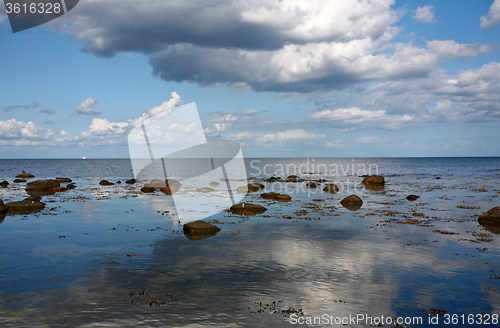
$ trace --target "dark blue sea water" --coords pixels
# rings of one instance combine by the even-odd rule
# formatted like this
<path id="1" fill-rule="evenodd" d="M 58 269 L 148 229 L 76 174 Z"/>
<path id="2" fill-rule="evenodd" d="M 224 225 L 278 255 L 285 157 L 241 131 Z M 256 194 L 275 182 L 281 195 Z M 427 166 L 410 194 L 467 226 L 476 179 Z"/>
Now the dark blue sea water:
<path id="1" fill-rule="evenodd" d="M 51 160 L 0 160 L 0 179 L 10 182 L 9 187 L 0 189 L 0 197 L 6 202 L 27 198 L 25 183 L 13 183 L 13 178 L 23 170 L 41 179 L 69 177 L 77 184 L 77 189 L 42 197 L 47 206 L 42 212 L 24 215 L 7 215 L 0 221 L 0 327 L 278 327 L 301 326 L 337 326 L 334 321 L 352 317 L 371 316 L 373 326 L 384 315 L 384 327 L 396 326 L 394 318 L 423 321 L 406 325 L 412 327 L 479 326 L 479 319 L 469 315 L 500 315 L 500 231 L 477 224 L 478 215 L 500 204 L 500 158 L 373 158 L 319 159 L 245 159 L 248 177 L 264 184 L 267 190 L 279 190 L 292 196 L 292 202 L 277 202 L 260 198 L 260 193 L 250 193 L 244 201 L 262 205 L 269 209 L 264 214 L 245 216 L 233 214 L 222 208 L 220 213 L 206 219 L 222 229 L 217 235 L 201 240 L 187 239 L 177 218 L 164 211 L 171 206 L 171 200 L 163 193 L 145 194 L 140 191 L 145 182 L 99 186 L 101 178 L 114 182 L 134 178 L 130 161 L 125 159 Z M 341 193 L 331 194 L 305 188 L 308 180 L 325 179 L 341 187 Z M 364 174 L 381 174 L 387 179 L 384 189 L 366 190 L 360 183 Z M 352 211 L 340 206 L 340 200 L 354 192 L 365 202 L 359 210 Z M 297 173 L 305 182 L 273 183 L 263 181 L 271 176 L 284 177 Z M 369 326 L 371 322 L 350 320 L 346 326 Z M 410 193 L 421 197 L 412 203 L 405 199 Z M 439 320 L 437 325 L 428 324 L 430 315 Z M 458 320 L 455 325 L 445 325 L 447 318 Z"/>

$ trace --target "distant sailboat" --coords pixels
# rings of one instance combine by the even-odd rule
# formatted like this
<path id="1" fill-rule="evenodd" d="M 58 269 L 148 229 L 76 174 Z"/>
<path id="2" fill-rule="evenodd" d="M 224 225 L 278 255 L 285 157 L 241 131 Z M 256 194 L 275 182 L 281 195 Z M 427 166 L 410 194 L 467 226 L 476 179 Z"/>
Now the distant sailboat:
<path id="1" fill-rule="evenodd" d="M 85 156 L 81 159 L 85 160 L 87 158 Z"/>

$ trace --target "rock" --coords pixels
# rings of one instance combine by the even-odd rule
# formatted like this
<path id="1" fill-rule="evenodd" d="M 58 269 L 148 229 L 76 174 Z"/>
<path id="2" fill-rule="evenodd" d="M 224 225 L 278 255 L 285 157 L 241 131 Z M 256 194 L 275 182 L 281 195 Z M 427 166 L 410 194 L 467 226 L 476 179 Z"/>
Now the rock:
<path id="1" fill-rule="evenodd" d="M 179 181 L 171 179 L 165 180 L 154 179 L 149 183 L 144 186 L 147 187 L 158 188 L 171 187 L 176 187 L 178 190 L 182 185 Z"/>
<path id="2" fill-rule="evenodd" d="M 213 186 L 218 186 L 221 184 L 217 182 L 212 182 L 208 185 Z"/>
<path id="3" fill-rule="evenodd" d="M 23 179 L 22 179 L 14 179 L 13 182 L 16 183 L 23 183 L 27 181 Z"/>
<path id="4" fill-rule="evenodd" d="M 149 193 L 153 193 L 157 190 L 156 189 L 152 187 L 147 187 L 145 186 L 140 189 L 142 191 L 140 192 Z"/>
<path id="5" fill-rule="evenodd" d="M 437 177 L 434 179 L 441 179 L 441 177 Z"/>
<path id="6" fill-rule="evenodd" d="M 242 193 L 255 192 L 260 191 L 260 190 L 265 188 L 266 187 L 262 184 L 258 183 L 251 183 L 246 186 L 242 186 L 237 188 L 236 190 L 238 193 Z"/>
<path id="7" fill-rule="evenodd" d="M 264 193 L 260 195 L 262 198 L 267 199 L 272 199 L 276 198 L 276 196 L 280 195 L 279 193 L 275 192 L 266 192 L 268 193 Z"/>
<path id="8" fill-rule="evenodd" d="M 416 195 L 411 194 L 413 195 L 409 195 L 405 198 L 410 201 L 414 201 L 418 199 L 420 197 Z"/>
<path id="9" fill-rule="evenodd" d="M 291 196 L 282 194 L 281 194 L 277 196 L 276 195 L 275 200 L 283 202 L 287 201 L 291 201 Z"/>
<path id="10" fill-rule="evenodd" d="M 500 207 L 495 207 L 480 215 L 478 219 L 478 223 L 482 225 L 491 226 L 496 226 L 500 227 Z"/>
<path id="11" fill-rule="evenodd" d="M 201 188 L 196 189 L 197 192 L 213 192 L 216 190 L 208 187 L 203 187 Z"/>
<path id="12" fill-rule="evenodd" d="M 160 188 L 160 191 L 167 195 L 171 195 L 179 190 L 177 189 L 179 188 L 173 187 L 162 187 L 164 188 Z"/>
<path id="13" fill-rule="evenodd" d="M 75 189 L 76 187 L 77 186 L 73 183 L 71 183 L 67 185 L 66 188 L 69 189 Z"/>
<path id="14" fill-rule="evenodd" d="M 363 202 L 360 197 L 359 197 L 356 195 L 351 195 L 345 198 L 340 202 L 342 206 L 350 210 L 354 211 L 358 209 L 362 206 Z"/>
<path id="15" fill-rule="evenodd" d="M 260 205 L 249 203 L 239 203 L 241 204 L 236 204 L 232 206 L 231 206 L 230 210 L 232 213 L 239 214 L 257 214 L 264 213 L 268 209 Z"/>
<path id="16" fill-rule="evenodd" d="M 385 183 L 384 177 L 383 177 L 379 175 L 370 175 L 372 176 L 368 176 L 363 179 L 362 183 L 366 185 L 384 185 Z"/>
<path id="17" fill-rule="evenodd" d="M 52 189 L 60 187 L 60 183 L 55 180 L 37 180 L 27 184 L 26 189 L 26 191 L 52 191 Z"/>
<path id="18" fill-rule="evenodd" d="M 6 214 L 0 214 L 0 224 L 3 222 L 6 216 Z"/>
<path id="19" fill-rule="evenodd" d="M 69 190 L 65 187 L 57 187 L 52 189 L 51 190 L 51 191 L 56 192 L 63 192 Z"/>
<path id="20" fill-rule="evenodd" d="M 271 182 L 269 183 L 275 182 L 279 180 L 279 178 L 273 176 L 269 178 L 264 181 L 269 182 Z"/>
<path id="21" fill-rule="evenodd" d="M 105 186 L 113 185 L 115 184 L 106 180 L 101 180 L 99 184 Z"/>
<path id="22" fill-rule="evenodd" d="M 122 182 L 120 180 L 115 183 L 120 184 L 122 183 Z"/>
<path id="23" fill-rule="evenodd" d="M 45 204 L 40 201 L 40 197 L 35 197 L 31 196 L 21 201 L 7 203 L 6 206 L 9 213 L 21 214 L 25 214 L 39 212 L 45 208 Z"/>
<path id="24" fill-rule="evenodd" d="M 301 180 L 299 176 L 295 175 L 291 175 L 287 177 L 287 180 L 290 181 L 295 182 L 299 182 Z"/>
<path id="25" fill-rule="evenodd" d="M 35 176 L 31 174 L 25 173 L 23 170 L 23 173 L 15 176 L 17 178 L 34 178 Z"/>
<path id="26" fill-rule="evenodd" d="M 327 200 L 323 199 L 312 199 L 312 201 L 320 202 L 325 201 Z"/>
<path id="27" fill-rule="evenodd" d="M 198 220 L 199 221 L 195 221 L 184 224 L 183 229 L 183 230 L 185 234 L 194 235 L 211 235 L 215 234 L 221 230 L 221 229 L 214 225 L 204 221 Z"/>
<path id="28" fill-rule="evenodd" d="M 320 180 L 317 180 L 318 183 L 324 183 L 328 181 L 322 178 L 318 179 Z"/>
<path id="29" fill-rule="evenodd" d="M 313 182 L 310 182 L 305 185 L 309 188 L 315 188 L 319 187 L 319 185 Z"/>
<path id="30" fill-rule="evenodd" d="M 57 177 L 56 178 L 55 180 L 59 182 L 62 182 L 69 183 L 73 181 L 69 178 L 65 178 Z"/>
<path id="31" fill-rule="evenodd" d="M 8 186 L 9 184 L 9 182 L 4 180 L 5 181 L 0 182 L 0 187 L 4 187 L 4 188 Z"/>
<path id="32" fill-rule="evenodd" d="M 338 186 L 334 184 L 328 184 L 328 186 L 327 184 L 323 190 L 324 191 L 330 193 L 337 193 L 339 190 Z"/>
<path id="33" fill-rule="evenodd" d="M 135 179 L 131 179 L 129 180 L 128 180 L 124 183 L 129 184 L 131 185 L 136 183 L 136 180 Z"/>
<path id="34" fill-rule="evenodd" d="M 7 208 L 4 203 L 3 200 L 0 199 L 0 213 L 5 213 L 7 212 Z"/>

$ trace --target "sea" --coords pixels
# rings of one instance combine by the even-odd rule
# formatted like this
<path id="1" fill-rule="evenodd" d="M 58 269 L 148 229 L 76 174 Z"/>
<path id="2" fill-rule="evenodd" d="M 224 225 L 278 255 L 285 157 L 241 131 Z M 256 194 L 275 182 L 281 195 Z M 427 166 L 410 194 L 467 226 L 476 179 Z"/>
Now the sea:
<path id="1" fill-rule="evenodd" d="M 245 159 L 246 176 L 241 183 L 262 183 L 264 189 L 241 196 L 239 202 L 258 204 L 268 209 L 265 213 L 251 215 L 232 214 L 224 205 L 204 219 L 220 228 L 219 232 L 205 238 L 190 238 L 183 231 L 183 222 L 171 212 L 173 198 L 160 192 L 144 193 L 140 190 L 148 181 L 126 184 L 134 175 L 130 159 L 0 159 L 0 181 L 6 180 L 10 185 L 0 189 L 0 198 L 6 203 L 26 199 L 26 183 L 38 179 L 71 178 L 77 188 L 41 197 L 46 206 L 41 212 L 0 216 L 0 327 L 338 327 L 471 327 L 500 326 L 500 230 L 477 223 L 478 215 L 500 205 L 500 158 L 462 158 L 271 158 Z M 368 189 L 361 182 L 365 175 L 382 174 L 386 183 L 382 188 Z M 362 198 L 363 205 L 356 210 L 343 207 L 339 201 L 353 194 Z M 260 197 L 261 192 L 274 191 L 290 195 L 292 201 L 282 202 Z M 207 205 L 194 192 L 185 192 L 198 210 Z M 26 182 L 14 183 L 15 176 L 23 171 L 36 176 Z M 339 193 L 324 193 L 323 188 L 331 182 L 339 186 Z M 222 192 L 227 184 L 220 182 L 214 193 Z M 107 186 L 98 184 L 103 178 L 115 184 Z M 299 181 L 287 181 L 289 175 L 298 175 Z M 418 195 L 418 200 L 408 201 L 407 195 Z M 319 186 L 310 189 L 308 182 L 316 182 Z"/>

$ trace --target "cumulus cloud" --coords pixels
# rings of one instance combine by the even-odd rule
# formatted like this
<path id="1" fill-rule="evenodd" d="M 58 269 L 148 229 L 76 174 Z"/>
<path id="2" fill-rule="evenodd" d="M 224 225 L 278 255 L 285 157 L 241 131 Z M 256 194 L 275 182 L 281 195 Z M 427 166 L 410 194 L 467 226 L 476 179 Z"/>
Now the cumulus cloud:
<path id="1" fill-rule="evenodd" d="M 139 6 L 132 0 L 120 1 L 120 10 L 116 12 L 116 3 L 110 0 L 97 0 L 90 3 L 80 3 L 78 11 L 52 22 L 52 26 L 68 33 L 85 42 L 84 50 L 99 56 L 110 57 L 120 52 L 137 52 L 149 56 L 154 74 L 168 81 L 186 81 L 206 85 L 247 85 L 256 90 L 291 92 L 310 92 L 318 90 L 342 89 L 357 83 L 381 79 L 395 79 L 426 75 L 439 64 L 439 56 L 435 53 L 408 43 L 397 43 L 393 41 L 400 31 L 394 25 L 402 16 L 403 12 L 390 8 L 395 4 L 395 0 L 358 1 L 344 0 L 340 1 L 318 0 L 304 2 L 300 0 L 280 1 L 251 0 L 247 1 L 228 0 L 190 1 L 149 1 Z"/>
<path id="2" fill-rule="evenodd" d="M 54 121 L 50 119 L 46 119 L 44 122 L 44 124 L 55 124 L 55 121 Z"/>
<path id="3" fill-rule="evenodd" d="M 495 0 L 493 4 L 491 6 L 487 15 L 483 16 L 480 17 L 480 26 L 483 28 L 492 28 L 496 26 L 500 23 L 500 0 Z"/>
<path id="4" fill-rule="evenodd" d="M 430 5 L 425 5 L 427 6 L 418 7 L 414 14 L 413 13 L 412 18 L 419 22 L 432 23 L 436 22 L 435 17 L 435 10 L 434 6 Z"/>
<path id="5" fill-rule="evenodd" d="M 494 47 L 490 45 L 486 44 L 460 44 L 453 40 L 434 40 L 427 43 L 427 48 L 431 51 L 435 52 L 441 57 L 455 58 L 456 57 L 473 57 L 493 51 Z"/>
<path id="6" fill-rule="evenodd" d="M 39 113 L 52 115 L 56 113 L 55 111 L 50 109 L 46 107 L 44 107 L 38 111 Z"/>
<path id="7" fill-rule="evenodd" d="M 357 107 L 350 107 L 352 108 L 330 109 L 315 112 L 304 119 L 309 122 L 321 127 L 333 127 L 342 130 L 346 128 L 351 129 L 371 128 L 373 127 L 385 129 L 398 129 L 413 121 L 414 117 L 408 114 L 398 115 L 388 115 L 385 110 L 371 110 L 361 109 Z"/>
<path id="8" fill-rule="evenodd" d="M 33 101 L 32 104 L 28 105 L 11 105 L 4 108 L 4 111 L 7 112 L 14 111 L 18 109 L 31 109 L 39 107 L 40 104 L 36 101 Z"/>
<path id="9" fill-rule="evenodd" d="M 95 99 L 91 98 L 87 98 L 78 106 L 74 109 L 74 114 L 73 112 L 72 116 L 77 116 L 82 114 L 85 115 L 98 115 L 103 113 L 100 110 L 92 108 L 92 106 L 99 102 Z"/>
<path id="10" fill-rule="evenodd" d="M 364 107 L 383 110 L 392 115 L 399 115 L 410 114 L 415 116 L 415 121 L 422 122 L 430 121 L 451 122 L 491 121 L 500 119 L 500 63 L 495 62 L 484 65 L 480 68 L 461 71 L 455 75 L 449 75 L 440 70 L 435 71 L 431 76 L 406 80 L 381 82 L 374 85 L 367 91 L 361 102 Z"/>
<path id="11" fill-rule="evenodd" d="M 126 143 L 126 137 L 131 129 L 149 117 L 165 112 L 171 111 L 177 107 L 183 105 L 181 98 L 178 93 L 174 91 L 171 94 L 171 98 L 160 105 L 147 110 L 139 117 L 134 119 L 130 119 L 122 122 L 111 122 L 106 119 L 100 118 L 94 118 L 87 130 L 81 133 L 76 139 L 82 146 L 89 145 L 94 145 L 105 144 L 109 145 L 122 143 Z"/>
<path id="12" fill-rule="evenodd" d="M 51 146 L 62 145 L 72 141 L 71 135 L 65 131 L 55 132 L 49 129 L 43 127 L 39 127 L 33 122 L 26 122 L 18 121 L 15 118 L 5 121 L 0 120 L 0 145 L 5 146 Z"/>

